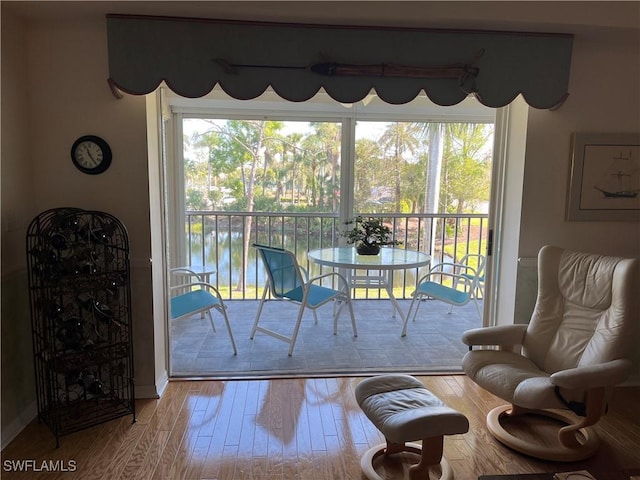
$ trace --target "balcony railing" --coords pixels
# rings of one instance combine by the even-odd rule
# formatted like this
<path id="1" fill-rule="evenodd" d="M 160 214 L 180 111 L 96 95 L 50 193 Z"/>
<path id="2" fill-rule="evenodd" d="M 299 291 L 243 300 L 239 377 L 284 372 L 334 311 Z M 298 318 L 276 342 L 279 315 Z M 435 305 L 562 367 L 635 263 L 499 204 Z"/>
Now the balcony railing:
<path id="1" fill-rule="evenodd" d="M 185 213 L 186 254 L 189 265 L 209 265 L 216 271 L 211 280 L 219 290 L 224 299 L 260 299 L 265 279 L 262 265 L 251 244 L 258 243 L 284 248 L 295 252 L 298 262 L 314 276 L 322 272 L 320 267 L 307 261 L 307 252 L 313 249 L 345 245 L 345 239 L 339 235 L 345 228 L 335 214 L 315 213 L 227 212 L 190 211 Z M 485 253 L 488 233 L 488 219 L 486 214 L 362 214 L 381 218 L 391 227 L 396 239 L 403 243 L 400 247 L 430 253 L 433 264 L 454 259 L 458 260 L 467 253 Z M 425 273 L 426 267 L 396 273 L 393 279 L 394 295 L 398 298 L 409 298 L 419 276 Z M 386 298 L 386 292 L 356 291 L 356 298 Z"/>

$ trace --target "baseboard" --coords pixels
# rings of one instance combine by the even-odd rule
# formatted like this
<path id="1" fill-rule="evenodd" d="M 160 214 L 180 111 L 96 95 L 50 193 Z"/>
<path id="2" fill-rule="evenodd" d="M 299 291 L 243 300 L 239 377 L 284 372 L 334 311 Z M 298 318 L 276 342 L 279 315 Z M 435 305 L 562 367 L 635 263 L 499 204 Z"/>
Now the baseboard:
<path id="1" fill-rule="evenodd" d="M 2 425 L 1 440 L 1 449 L 4 450 L 10 442 L 14 440 L 22 430 L 37 417 L 37 404 L 35 401 L 29 405 L 24 410 L 20 412 L 19 416 L 7 425 Z"/>
<path id="2" fill-rule="evenodd" d="M 155 385 L 136 385 L 135 390 L 135 395 L 136 399 L 160 398 L 164 392 L 167 387 L 168 383 L 168 377 L 165 371 L 161 377 L 157 379 Z"/>
<path id="3" fill-rule="evenodd" d="M 166 370 L 162 373 L 161 377 L 156 380 L 157 388 L 157 392 L 159 397 L 162 396 L 167 387 L 169 382 L 168 373 Z"/>

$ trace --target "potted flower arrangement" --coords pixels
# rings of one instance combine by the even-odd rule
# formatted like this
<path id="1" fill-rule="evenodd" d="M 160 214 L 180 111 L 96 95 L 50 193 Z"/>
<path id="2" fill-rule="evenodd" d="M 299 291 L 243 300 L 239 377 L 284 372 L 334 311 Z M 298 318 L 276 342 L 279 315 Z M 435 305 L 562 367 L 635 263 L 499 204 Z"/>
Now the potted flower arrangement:
<path id="1" fill-rule="evenodd" d="M 347 239 L 347 243 L 356 245 L 357 253 L 363 255 L 377 255 L 382 245 L 399 245 L 403 242 L 394 239 L 393 234 L 390 228 L 382 223 L 382 219 L 371 217 L 366 217 L 359 216 L 344 223 L 348 225 L 352 225 L 354 227 L 341 233 Z"/>

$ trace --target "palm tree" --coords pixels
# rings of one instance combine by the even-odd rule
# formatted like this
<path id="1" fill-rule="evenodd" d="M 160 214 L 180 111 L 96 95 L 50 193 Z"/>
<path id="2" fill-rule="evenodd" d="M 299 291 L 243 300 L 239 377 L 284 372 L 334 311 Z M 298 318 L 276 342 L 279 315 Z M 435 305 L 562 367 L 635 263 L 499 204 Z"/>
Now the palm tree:
<path id="1" fill-rule="evenodd" d="M 455 205 L 455 213 L 463 213 L 476 204 L 489 198 L 491 164 L 491 151 L 487 147 L 492 134 L 492 129 L 483 124 L 458 123 L 449 125 L 449 133 L 445 147 L 445 163 L 443 167 L 447 185 L 446 200 L 449 208 Z"/>
<path id="2" fill-rule="evenodd" d="M 385 173 L 383 155 L 379 143 L 372 139 L 364 138 L 356 141 L 356 153 L 354 182 L 354 211 L 360 213 L 370 213 L 367 209 L 368 205 L 371 200 L 371 195 L 372 187 L 379 185 Z"/>
<path id="3" fill-rule="evenodd" d="M 399 213 L 401 209 L 401 176 L 402 166 L 406 161 L 404 157 L 405 153 L 412 153 L 419 147 L 419 124 L 411 122 L 395 122 L 389 124 L 380 139 L 381 144 L 392 160 L 393 166 L 393 173 L 395 181 L 395 195 L 396 209 Z"/>
<path id="4" fill-rule="evenodd" d="M 438 212 L 442 164 L 443 160 L 443 135 L 446 129 L 446 125 L 441 123 L 424 123 L 420 125 L 420 135 L 427 138 L 428 148 L 428 159 L 425 183 L 424 213 L 432 213 L 434 214 Z M 424 244 L 428 246 L 430 253 L 435 251 L 436 225 L 433 221 L 430 226 L 424 229 Z"/>

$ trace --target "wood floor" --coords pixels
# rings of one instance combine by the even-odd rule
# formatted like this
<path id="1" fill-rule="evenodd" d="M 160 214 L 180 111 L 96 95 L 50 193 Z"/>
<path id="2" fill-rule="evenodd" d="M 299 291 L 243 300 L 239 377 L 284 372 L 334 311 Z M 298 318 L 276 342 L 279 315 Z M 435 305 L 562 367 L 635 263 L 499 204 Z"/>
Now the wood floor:
<path id="1" fill-rule="evenodd" d="M 384 439 L 361 412 L 354 399 L 354 389 L 361 377 L 209 381 L 172 381 L 161 399 L 137 401 L 138 419 L 134 424 L 130 416 L 62 437 L 60 449 L 55 447 L 55 439 L 48 428 L 34 421 L 2 452 L 2 479 L 105 479 L 209 479 L 320 480 L 363 479 L 358 461 L 365 451 Z M 628 475 L 608 476 L 603 473 L 640 468 L 640 387 L 619 388 L 614 392 L 608 415 L 597 426 L 604 444 L 597 455 L 588 461 L 566 464 L 540 462 L 512 452 L 494 440 L 484 426 L 487 411 L 503 402 L 479 388 L 463 375 L 419 377 L 429 389 L 450 406 L 465 414 L 471 423 L 468 434 L 446 437 L 444 451 L 459 480 L 475 480 L 481 474 L 549 472 L 586 469 L 604 479 L 629 479 Z M 27 472 L 14 472 L 23 460 L 33 460 Z"/>

